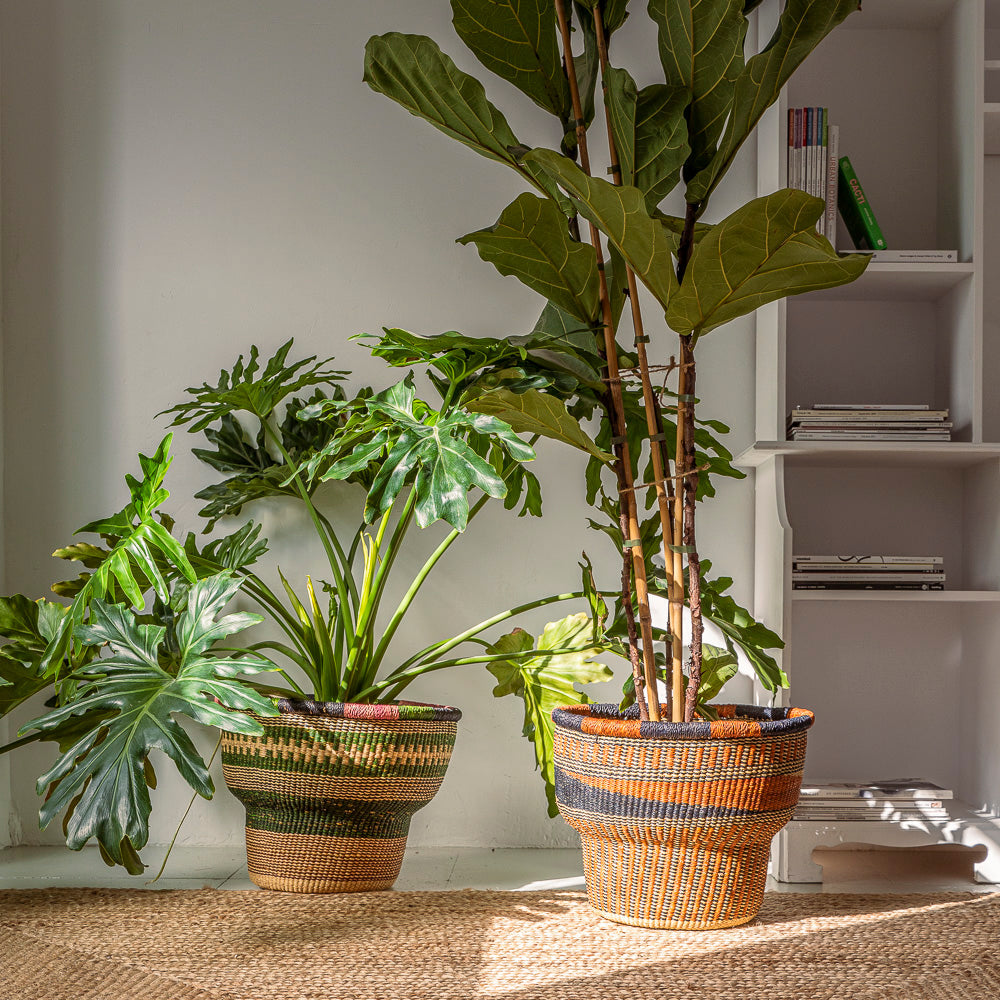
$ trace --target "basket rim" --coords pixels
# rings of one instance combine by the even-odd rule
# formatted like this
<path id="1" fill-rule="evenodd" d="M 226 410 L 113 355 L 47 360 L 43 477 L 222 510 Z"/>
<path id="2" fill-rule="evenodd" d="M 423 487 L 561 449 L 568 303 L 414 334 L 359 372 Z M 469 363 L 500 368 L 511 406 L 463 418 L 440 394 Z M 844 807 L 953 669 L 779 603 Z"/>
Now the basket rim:
<path id="1" fill-rule="evenodd" d="M 408 701 L 397 701 L 389 703 L 320 702 L 310 699 L 275 698 L 273 700 L 281 715 L 303 715 L 316 717 L 339 718 L 363 721 L 457 721 L 462 718 L 462 710 L 449 706 Z"/>
<path id="2" fill-rule="evenodd" d="M 617 704 L 590 704 L 568 706 L 552 710 L 552 718 L 556 727 L 592 735 L 636 739 L 703 740 L 745 739 L 761 736 L 784 735 L 807 730 L 814 723 L 814 713 L 807 709 L 791 707 L 773 707 L 727 704 L 711 706 L 719 712 L 719 721 L 700 720 L 688 723 L 640 721 L 637 706 L 633 705 L 623 713 Z"/>

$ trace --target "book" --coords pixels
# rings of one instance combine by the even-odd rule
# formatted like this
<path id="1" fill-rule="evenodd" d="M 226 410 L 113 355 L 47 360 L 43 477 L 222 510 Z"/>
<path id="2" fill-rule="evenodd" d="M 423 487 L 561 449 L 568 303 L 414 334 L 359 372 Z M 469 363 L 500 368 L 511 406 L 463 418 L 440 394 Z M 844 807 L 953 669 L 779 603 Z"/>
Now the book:
<path id="1" fill-rule="evenodd" d="M 947 575 L 943 572 L 923 571 L 899 572 L 866 570 L 851 573 L 831 571 L 793 571 L 792 578 L 793 582 L 849 583 L 853 582 L 874 583 L 906 583 L 910 582 L 929 583 L 944 583 Z"/>
<path id="2" fill-rule="evenodd" d="M 865 798 L 889 796 L 911 799 L 953 799 L 953 791 L 923 778 L 894 778 L 860 782 L 828 779 L 804 781 L 800 788 L 800 797 L 852 798 Z"/>
<path id="3" fill-rule="evenodd" d="M 921 403 L 897 404 L 883 404 L 867 403 L 863 404 L 851 403 L 813 403 L 811 410 L 855 410 L 861 412 L 872 410 L 888 410 L 907 411 L 918 410 L 929 411 L 929 404 Z M 807 412 L 808 408 L 797 407 L 797 412 Z M 934 411 L 944 413 L 947 411 Z"/>
<path id="4" fill-rule="evenodd" d="M 887 243 L 873 211 L 850 160 L 846 155 L 839 159 L 838 178 L 838 204 L 840 213 L 857 250 L 887 250 Z"/>
<path id="5" fill-rule="evenodd" d="M 880 250 L 871 252 L 871 263 L 958 263 L 958 250 L 913 250 Z M 869 251 L 854 250 L 841 252 L 852 254 L 861 253 Z"/>
<path id="6" fill-rule="evenodd" d="M 836 251 L 837 239 L 838 172 L 839 152 L 839 125 L 830 125 L 828 129 L 828 139 L 826 189 L 826 204 L 824 234 Z"/>
<path id="7" fill-rule="evenodd" d="M 951 820 L 950 813 L 944 808 L 932 810 L 900 809 L 872 810 L 848 810 L 820 811 L 808 809 L 802 810 L 796 809 L 792 817 L 792 821 L 817 822 L 946 822 Z"/>
<path id="8" fill-rule="evenodd" d="M 791 435 L 791 441 L 899 441 L 908 442 L 935 441 L 950 442 L 950 431 L 906 432 L 897 433 L 890 431 L 864 431 L 794 430 Z"/>
<path id="9" fill-rule="evenodd" d="M 793 563 L 805 565 L 820 563 L 841 564 L 848 562 L 864 565 L 874 565 L 911 563 L 939 565 L 943 564 L 943 556 L 905 555 L 874 554 L 839 555 L 821 554 L 807 554 L 801 555 L 795 554 L 793 558 Z"/>
<path id="10" fill-rule="evenodd" d="M 839 421 L 862 421 L 876 418 L 876 412 L 873 408 L 842 409 L 836 410 L 816 408 L 796 408 L 790 411 L 789 419 L 794 420 L 805 418 L 822 418 L 826 420 L 835 419 Z M 877 419 L 886 419 L 901 420 L 928 422 L 948 419 L 949 410 L 909 409 L 894 409 L 882 408 L 877 411 Z"/>
<path id="11" fill-rule="evenodd" d="M 841 797 L 832 796 L 828 797 L 804 796 L 799 799 L 798 808 L 818 812 L 826 810 L 833 810 L 849 812 L 855 815 L 860 812 L 888 808 L 901 808 L 925 810 L 937 810 L 946 808 L 944 799 L 916 799 L 907 796 Z"/>
<path id="12" fill-rule="evenodd" d="M 944 583 L 871 583 L 861 580 L 848 583 L 829 583 L 793 581 L 792 590 L 867 590 L 890 591 L 944 591 Z"/>

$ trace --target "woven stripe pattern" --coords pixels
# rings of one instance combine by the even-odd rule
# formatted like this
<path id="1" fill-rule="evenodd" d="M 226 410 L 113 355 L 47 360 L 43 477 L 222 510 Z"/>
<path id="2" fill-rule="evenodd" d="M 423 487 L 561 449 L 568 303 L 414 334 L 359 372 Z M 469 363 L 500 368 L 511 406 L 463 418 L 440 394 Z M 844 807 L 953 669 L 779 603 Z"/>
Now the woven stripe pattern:
<path id="1" fill-rule="evenodd" d="M 801 709 L 718 705 L 720 720 L 687 724 L 639 722 L 634 708 L 623 715 L 614 705 L 591 705 L 553 711 L 556 800 L 563 816 L 581 835 L 587 890 L 591 905 L 603 915 L 623 923 L 656 928 L 703 929 L 737 926 L 754 918 L 762 903 L 771 839 L 789 821 L 798 799 L 812 713 Z"/>
<path id="2" fill-rule="evenodd" d="M 221 749 L 223 772 L 227 785 L 246 807 L 246 836 L 249 876 L 260 887 L 295 892 L 338 892 L 388 890 L 398 877 L 412 815 L 430 801 L 440 786 L 450 760 L 461 712 L 453 708 L 405 703 L 377 705 L 280 701 L 276 702 L 281 714 L 271 719 L 254 715 L 265 731 L 259 736 L 224 732 Z"/>

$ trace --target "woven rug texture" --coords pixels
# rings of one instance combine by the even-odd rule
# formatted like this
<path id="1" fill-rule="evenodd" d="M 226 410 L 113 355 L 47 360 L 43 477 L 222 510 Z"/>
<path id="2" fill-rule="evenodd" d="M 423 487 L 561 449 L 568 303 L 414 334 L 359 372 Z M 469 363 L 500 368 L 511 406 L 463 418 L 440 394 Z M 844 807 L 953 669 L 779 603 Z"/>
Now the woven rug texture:
<path id="1" fill-rule="evenodd" d="M 693 1000 L 997 1000 L 1000 996 L 1000 893 L 909 895 L 768 894 L 757 921 L 739 928 L 706 932 L 657 931 L 614 924 L 596 916 L 580 892 L 392 892 L 318 896 L 248 891 L 46 889 L 0 892 L 0 1000 L 452 1000 L 482 998 L 501 1000 Z"/>

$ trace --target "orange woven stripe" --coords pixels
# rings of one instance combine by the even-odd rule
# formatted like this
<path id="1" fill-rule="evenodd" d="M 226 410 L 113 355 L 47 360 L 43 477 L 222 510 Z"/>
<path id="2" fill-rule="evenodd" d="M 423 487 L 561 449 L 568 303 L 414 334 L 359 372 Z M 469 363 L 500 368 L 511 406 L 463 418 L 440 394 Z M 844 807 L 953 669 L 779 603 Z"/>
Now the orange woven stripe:
<path id="1" fill-rule="evenodd" d="M 712 737 L 743 738 L 752 738 L 761 735 L 761 727 L 759 722 L 755 720 L 747 720 L 737 721 L 731 718 L 720 718 L 719 721 L 710 722 L 710 729 Z"/>
<path id="2" fill-rule="evenodd" d="M 633 738 L 640 737 L 640 722 L 636 720 L 620 720 L 596 719 L 584 718 L 581 724 L 582 732 L 589 734 L 604 735 L 610 737 Z"/>

